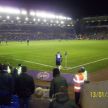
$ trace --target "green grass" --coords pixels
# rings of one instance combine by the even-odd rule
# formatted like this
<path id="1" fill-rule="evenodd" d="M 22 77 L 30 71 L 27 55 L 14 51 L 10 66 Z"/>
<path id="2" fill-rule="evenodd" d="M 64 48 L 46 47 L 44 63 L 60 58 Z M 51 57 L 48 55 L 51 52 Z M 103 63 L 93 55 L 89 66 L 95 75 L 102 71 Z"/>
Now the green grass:
<path id="1" fill-rule="evenodd" d="M 64 54 L 66 50 L 68 54 L 67 57 L 67 67 L 73 67 L 87 63 L 95 61 L 100 59 L 107 58 L 108 58 L 108 40 L 69 40 L 60 40 L 62 41 L 54 40 L 47 41 L 49 40 L 45 41 L 31 41 L 29 46 L 27 46 L 26 42 L 21 42 L 23 43 L 17 42 L 8 42 L 8 46 L 7 44 L 6 46 L 4 42 L 1 46 L 0 44 L 0 62 L 3 63 L 9 63 L 14 66 L 17 66 L 18 63 L 22 63 L 23 65 L 27 65 L 30 70 L 52 71 L 52 69 L 51 67 L 43 66 L 37 64 L 21 61 L 15 60 L 18 59 L 25 60 L 38 63 L 55 66 L 55 56 L 58 51 L 59 51 L 62 53 L 63 59 L 62 65 L 64 69 L 65 65 L 65 56 Z M 95 72 L 102 69 L 107 68 L 108 68 L 108 59 L 105 60 L 91 64 L 85 66 L 89 72 Z M 64 72 L 75 72 L 79 69 L 77 68 L 74 69 L 66 70 L 61 70 Z"/>

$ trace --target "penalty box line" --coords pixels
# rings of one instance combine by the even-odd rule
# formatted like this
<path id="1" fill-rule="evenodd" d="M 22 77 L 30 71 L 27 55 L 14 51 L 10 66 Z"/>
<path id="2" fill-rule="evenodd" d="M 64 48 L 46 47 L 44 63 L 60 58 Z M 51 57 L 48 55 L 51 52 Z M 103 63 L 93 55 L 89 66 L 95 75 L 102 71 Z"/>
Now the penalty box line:
<path id="1" fill-rule="evenodd" d="M 108 60 L 108 58 L 102 58 L 104 59 L 95 60 L 97 61 L 90 62 L 83 64 L 72 67 L 67 67 L 61 69 L 65 70 L 71 70 L 79 67 L 84 66 L 98 62 L 106 60 Z M 43 66 L 48 67 L 54 68 L 54 66 L 50 65 L 48 65 L 36 62 L 29 61 L 27 60 L 16 59 L 14 60 L 26 62 L 39 65 Z"/>

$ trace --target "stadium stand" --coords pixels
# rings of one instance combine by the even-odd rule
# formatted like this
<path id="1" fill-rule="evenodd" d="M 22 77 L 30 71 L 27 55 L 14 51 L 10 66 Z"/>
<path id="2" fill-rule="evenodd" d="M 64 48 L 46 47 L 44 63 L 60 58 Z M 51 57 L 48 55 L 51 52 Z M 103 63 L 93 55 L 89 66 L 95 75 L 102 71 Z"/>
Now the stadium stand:
<path id="1" fill-rule="evenodd" d="M 81 19 L 76 21 L 76 25 L 78 36 L 79 38 L 84 39 L 94 39 L 99 40 L 108 39 L 108 16 L 102 16 L 98 17 L 90 17 Z"/>
<path id="2" fill-rule="evenodd" d="M 7 40 L 11 41 L 16 40 L 28 40 L 26 39 L 33 40 L 56 39 L 75 39 L 77 37 L 75 31 L 74 27 L 74 23 L 72 19 L 70 17 L 60 16 L 62 15 L 57 15 L 50 13 L 34 11 L 28 12 L 26 10 L 16 9 L 4 7 L 0 7 L 0 40 L 2 41 Z"/>

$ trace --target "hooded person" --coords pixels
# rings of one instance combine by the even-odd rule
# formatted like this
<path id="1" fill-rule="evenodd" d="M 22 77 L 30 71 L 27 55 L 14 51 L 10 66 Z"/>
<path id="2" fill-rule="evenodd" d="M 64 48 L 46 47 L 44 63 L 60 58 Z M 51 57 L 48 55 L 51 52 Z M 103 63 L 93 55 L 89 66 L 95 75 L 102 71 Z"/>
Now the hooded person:
<path id="1" fill-rule="evenodd" d="M 12 77 L 7 71 L 7 65 L 3 65 L 2 68 L 1 72 L 0 73 L 0 105 L 10 105 L 11 101 L 11 98 L 13 94 L 14 90 L 14 82 Z"/>
<path id="2" fill-rule="evenodd" d="M 16 89 L 16 94 L 19 96 L 20 108 L 29 108 L 29 103 L 31 96 L 34 92 L 35 90 L 35 86 L 34 81 L 32 77 L 33 76 L 28 75 L 27 72 L 27 67 L 25 66 L 20 67 L 22 68 L 22 73 L 19 75 L 18 76 L 16 81 L 16 85 L 17 85 L 15 89 Z"/>

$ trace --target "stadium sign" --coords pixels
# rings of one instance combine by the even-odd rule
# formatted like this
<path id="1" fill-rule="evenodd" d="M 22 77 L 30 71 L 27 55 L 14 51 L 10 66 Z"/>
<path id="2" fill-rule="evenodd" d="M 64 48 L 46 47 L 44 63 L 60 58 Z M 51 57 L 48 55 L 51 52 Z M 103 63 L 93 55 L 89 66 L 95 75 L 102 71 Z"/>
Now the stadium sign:
<path id="1" fill-rule="evenodd" d="M 45 80 L 49 79 L 50 75 L 48 72 L 39 72 L 37 75 L 37 79 Z"/>

